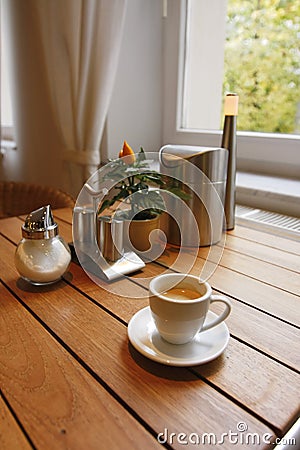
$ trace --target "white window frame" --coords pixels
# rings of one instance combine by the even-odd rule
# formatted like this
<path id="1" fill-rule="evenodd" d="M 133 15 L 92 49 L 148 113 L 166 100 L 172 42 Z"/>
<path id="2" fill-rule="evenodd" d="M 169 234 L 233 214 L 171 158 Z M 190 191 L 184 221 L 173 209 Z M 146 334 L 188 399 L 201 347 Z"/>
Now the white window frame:
<path id="1" fill-rule="evenodd" d="M 170 0 L 168 4 L 167 15 L 164 26 L 164 93 L 163 126 L 163 144 L 178 144 L 208 146 L 220 146 L 222 131 L 192 130 L 182 128 L 180 124 L 183 77 L 184 44 L 186 0 Z M 245 132 L 237 132 L 237 164 L 239 170 L 256 172 L 289 177 L 299 177 L 300 171 L 300 135 L 291 135 Z"/>
<path id="2" fill-rule="evenodd" d="M 5 17 L 4 6 L 1 1 L 0 8 L 0 27 L 1 31 L 0 40 L 0 54 L 1 74 L 0 78 L 1 86 L 1 94 L 4 87 L 8 92 L 8 96 L 12 99 L 11 92 L 9 92 L 9 70 L 5 77 L 3 77 L 3 68 L 9 67 L 9 53 L 10 49 L 8 43 L 10 41 L 9 37 L 7 33 L 7 24 L 5 21 Z M 14 124 L 8 123 L 10 124 L 4 123 L 3 125 L 1 120 L 1 147 L 2 153 L 7 149 L 15 149 L 16 147 L 14 140 Z M 4 50 L 3 47 L 2 38 L 4 40 L 5 48 Z M 5 79 L 4 86 L 3 85 L 3 79 Z M 3 114 L 1 114 L 1 118 L 3 118 Z M 1 104 L 1 110 L 2 108 L 2 102 Z"/>

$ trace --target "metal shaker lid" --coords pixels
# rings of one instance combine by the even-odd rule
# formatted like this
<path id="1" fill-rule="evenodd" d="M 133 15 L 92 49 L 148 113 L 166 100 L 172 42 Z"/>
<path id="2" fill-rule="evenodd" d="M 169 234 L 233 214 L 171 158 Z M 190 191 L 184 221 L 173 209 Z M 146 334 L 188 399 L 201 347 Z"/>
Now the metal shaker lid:
<path id="1" fill-rule="evenodd" d="M 186 180 L 192 183 L 198 183 L 197 179 L 194 180 L 190 178 L 194 172 L 189 170 L 189 164 L 183 164 L 182 161 L 187 161 L 200 169 L 207 178 L 212 182 L 222 182 L 226 181 L 228 153 L 228 149 L 223 148 L 180 145 L 165 145 L 159 150 L 161 166 L 177 177 L 182 180 Z"/>
<path id="2" fill-rule="evenodd" d="M 36 210 L 30 213 L 26 218 L 25 222 L 22 227 L 22 237 L 30 239 L 48 239 L 57 235 L 58 233 L 58 224 L 54 221 L 50 205 L 47 205 Z"/>

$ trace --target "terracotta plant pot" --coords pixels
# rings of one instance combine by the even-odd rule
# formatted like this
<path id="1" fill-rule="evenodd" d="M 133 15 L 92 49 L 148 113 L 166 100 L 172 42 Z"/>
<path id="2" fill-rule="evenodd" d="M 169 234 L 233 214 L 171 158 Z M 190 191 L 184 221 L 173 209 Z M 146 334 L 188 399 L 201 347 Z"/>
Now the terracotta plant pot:
<path id="1" fill-rule="evenodd" d="M 130 240 L 129 245 L 133 251 L 136 250 L 143 252 L 149 250 L 151 246 L 150 240 L 149 239 L 150 233 L 154 230 L 159 228 L 160 217 L 157 215 L 152 218 L 148 219 L 138 220 L 124 221 L 127 222 L 124 230 Z M 128 233 L 126 232 L 128 228 Z"/>

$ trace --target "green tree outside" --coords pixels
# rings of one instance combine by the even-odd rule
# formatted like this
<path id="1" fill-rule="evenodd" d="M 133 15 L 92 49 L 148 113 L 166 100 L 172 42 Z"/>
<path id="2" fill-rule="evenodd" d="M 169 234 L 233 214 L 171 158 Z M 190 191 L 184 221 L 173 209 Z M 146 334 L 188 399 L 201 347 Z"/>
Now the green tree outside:
<path id="1" fill-rule="evenodd" d="M 299 121 L 300 97 L 300 2 L 295 0 L 228 0 L 227 26 L 225 52 L 223 93 L 236 92 L 239 96 L 239 109 L 238 130 L 282 133 L 300 133 L 297 113 Z"/>

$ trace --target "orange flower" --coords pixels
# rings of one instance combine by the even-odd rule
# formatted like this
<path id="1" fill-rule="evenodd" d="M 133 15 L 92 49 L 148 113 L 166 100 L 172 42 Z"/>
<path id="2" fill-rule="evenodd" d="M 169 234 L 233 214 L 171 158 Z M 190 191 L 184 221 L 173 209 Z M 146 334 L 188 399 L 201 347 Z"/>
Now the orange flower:
<path id="1" fill-rule="evenodd" d="M 127 164 L 131 164 L 135 162 L 136 160 L 136 158 L 134 152 L 127 142 L 125 141 L 124 140 L 123 147 L 119 153 L 119 158 L 121 158 L 127 156 L 126 161 Z"/>

